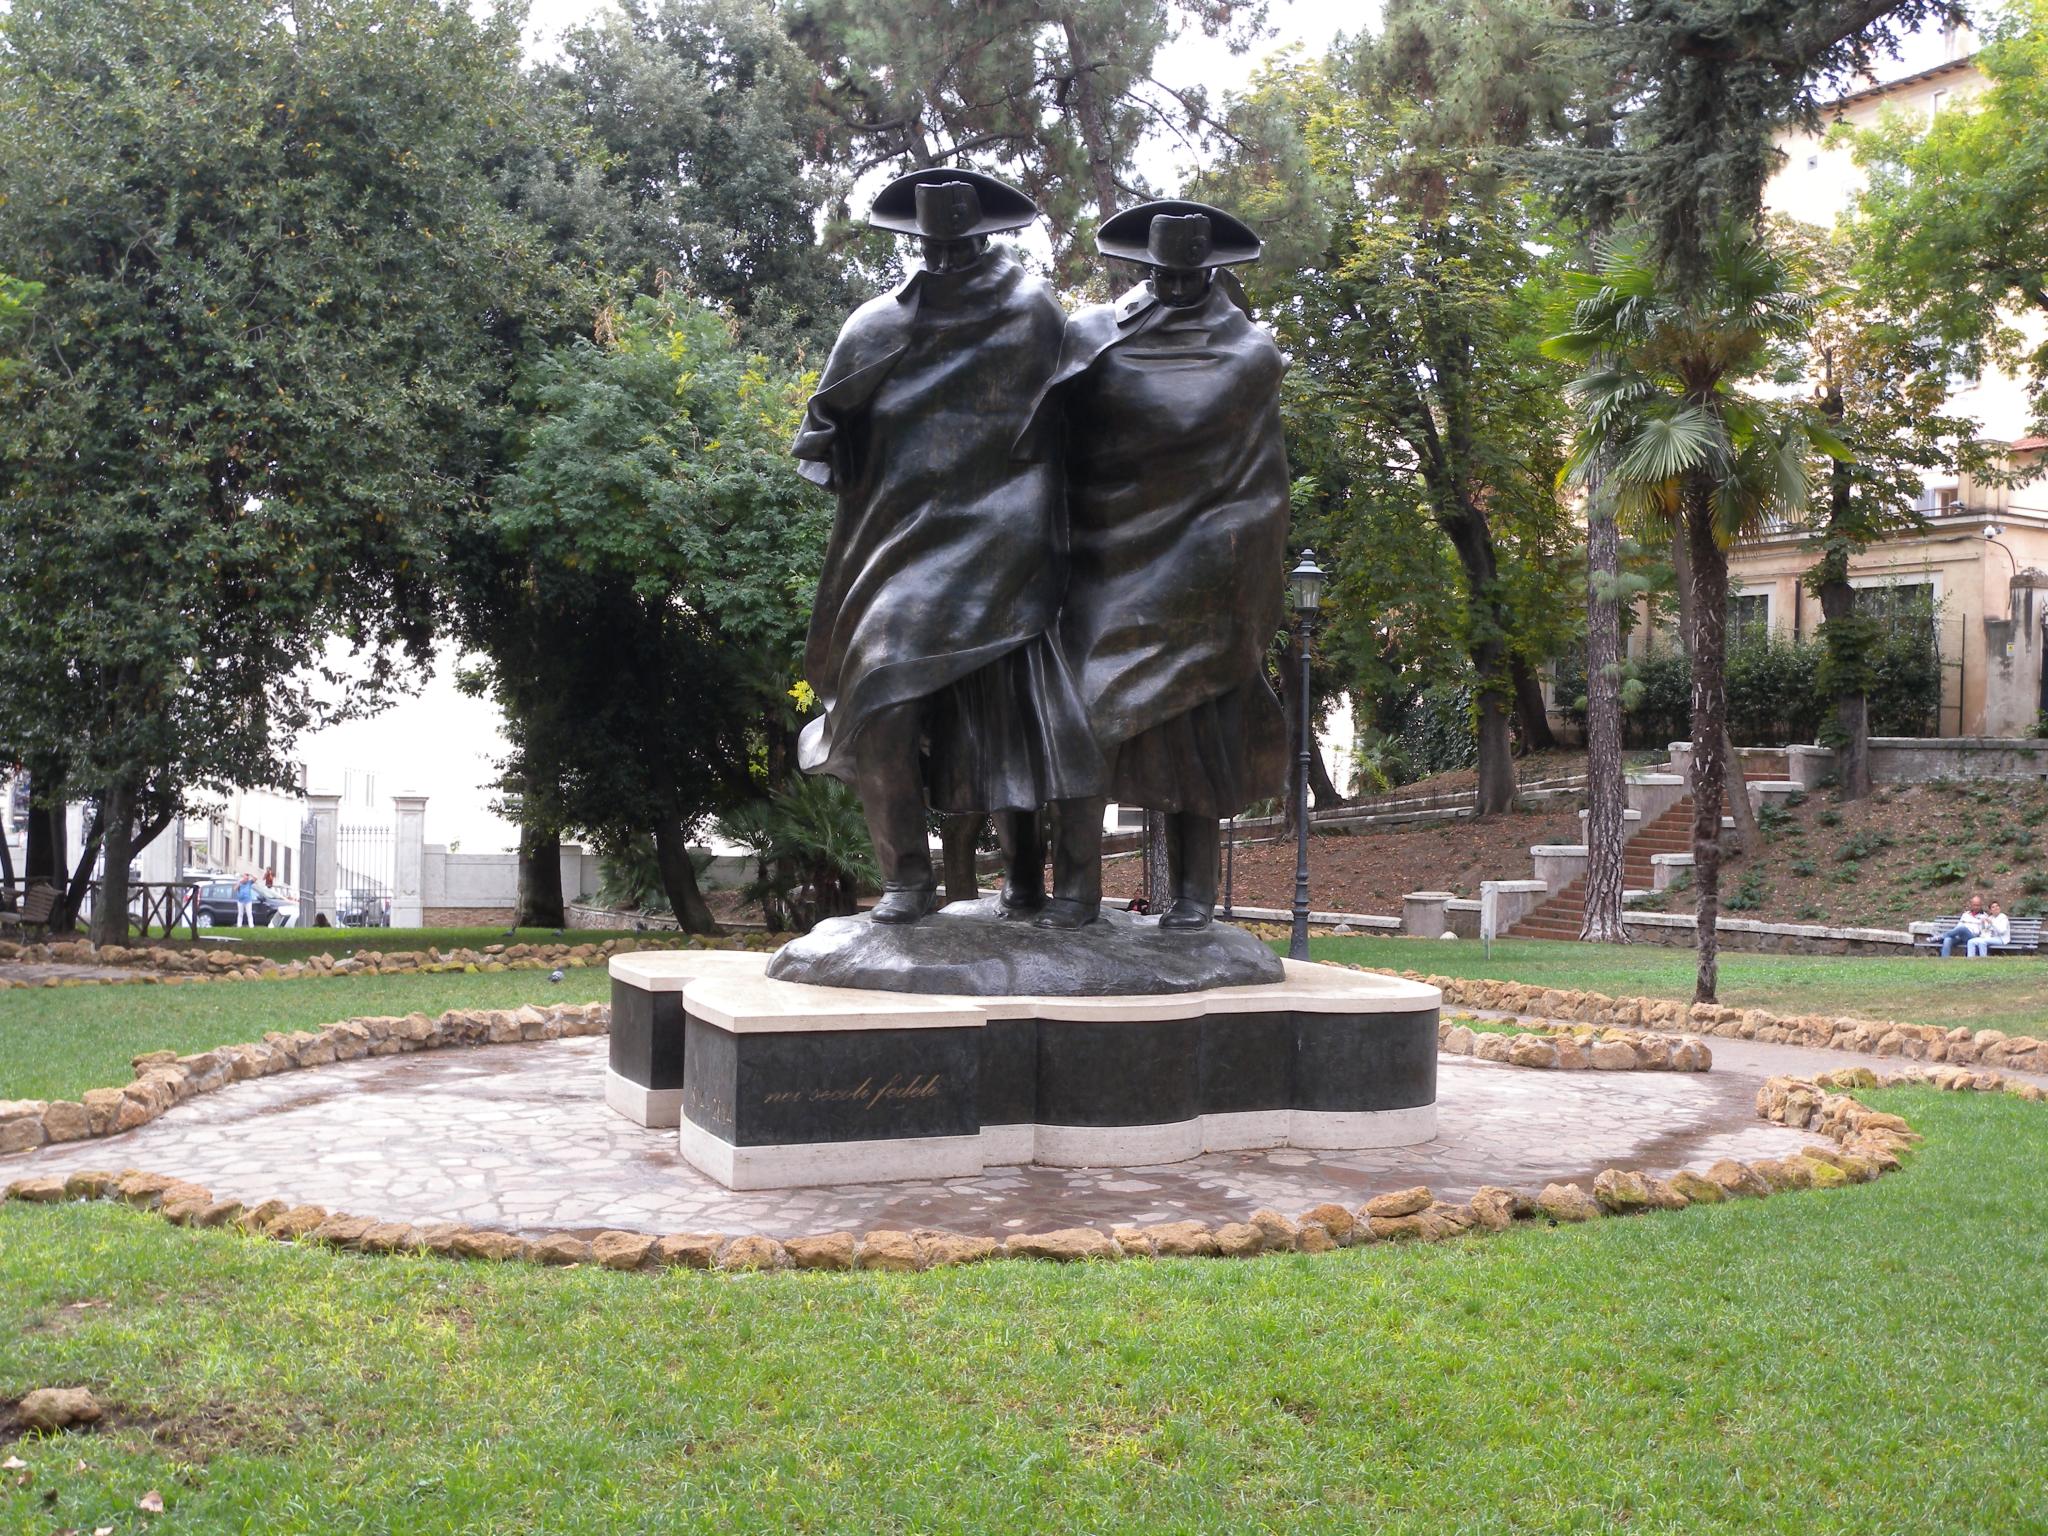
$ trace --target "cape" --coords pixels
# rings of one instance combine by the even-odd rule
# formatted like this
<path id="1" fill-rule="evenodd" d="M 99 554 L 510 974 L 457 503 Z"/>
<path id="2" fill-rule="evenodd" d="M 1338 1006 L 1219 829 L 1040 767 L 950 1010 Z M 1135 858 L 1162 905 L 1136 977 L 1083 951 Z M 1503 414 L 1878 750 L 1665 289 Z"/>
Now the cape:
<path id="1" fill-rule="evenodd" d="M 1252 779 L 1277 787 L 1284 776 L 1284 725 L 1264 672 L 1265 655 L 1282 623 L 1289 480 L 1277 400 L 1285 362 L 1272 339 L 1250 322 L 1229 283 L 1218 279 L 1202 303 L 1180 310 L 1162 306 L 1145 287 L 1074 315 L 1047 400 L 1062 399 L 1067 426 L 1069 579 L 1060 640 L 1105 755 L 1148 731 L 1242 689 Z"/>
<path id="2" fill-rule="evenodd" d="M 803 730 L 799 756 L 803 769 L 852 779 L 852 744 L 866 720 L 891 705 L 932 695 L 1054 630 L 1060 605 L 1063 483 L 1057 445 L 1022 441 L 1034 404 L 1058 365 L 1065 315 L 1048 285 L 1027 273 L 1007 246 L 995 244 L 974 267 L 955 273 L 916 272 L 897 289 L 863 304 L 842 327 L 792 449 L 806 478 L 837 493 L 838 507 L 809 627 L 804 670 L 826 711 Z"/>

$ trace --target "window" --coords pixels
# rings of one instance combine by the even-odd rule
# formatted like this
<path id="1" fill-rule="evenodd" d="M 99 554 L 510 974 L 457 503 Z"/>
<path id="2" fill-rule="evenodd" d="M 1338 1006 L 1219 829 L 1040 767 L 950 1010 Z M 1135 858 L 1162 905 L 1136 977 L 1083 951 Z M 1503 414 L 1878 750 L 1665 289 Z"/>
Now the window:
<path id="1" fill-rule="evenodd" d="M 1870 616 L 1889 629 L 1916 628 L 1931 636 L 1933 630 L 1935 591 L 1931 581 L 1890 583 L 1856 588 L 1854 595 L 1856 612 Z"/>
<path id="2" fill-rule="evenodd" d="M 1731 647 L 1767 638 L 1769 631 L 1769 593 L 1731 593 L 1728 603 L 1726 643 Z"/>

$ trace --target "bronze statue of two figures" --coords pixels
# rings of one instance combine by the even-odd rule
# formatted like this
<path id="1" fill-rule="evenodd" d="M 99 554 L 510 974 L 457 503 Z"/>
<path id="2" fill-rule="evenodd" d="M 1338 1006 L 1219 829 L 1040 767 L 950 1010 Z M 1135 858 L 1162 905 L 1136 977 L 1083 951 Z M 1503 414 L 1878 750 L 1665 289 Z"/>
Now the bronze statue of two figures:
<path id="1" fill-rule="evenodd" d="M 1281 620 L 1289 483 L 1276 397 L 1284 363 L 1273 341 L 1251 323 L 1228 265 L 1257 259 L 1261 244 L 1249 228 L 1223 211 L 1183 201 L 1143 204 L 1105 222 L 1097 238 L 1104 254 L 1151 268 L 1150 279 L 1114 303 L 1065 314 L 1050 289 L 990 235 L 1025 226 L 1038 212 L 1025 195 L 977 172 L 929 169 L 898 179 L 876 199 L 870 222 L 922 240 L 923 266 L 895 290 L 865 303 L 844 325 L 793 449 L 806 476 L 836 493 L 839 505 L 809 632 L 805 671 L 825 710 L 803 733 L 801 766 L 850 781 L 862 802 L 886 885 L 873 921 L 914 924 L 936 905 L 926 812 L 994 817 L 1006 864 L 999 913 L 1046 928 L 1080 929 L 1100 914 L 1102 817 L 1108 800 L 1165 813 L 1172 898 L 1161 928 L 1205 928 L 1216 901 L 1219 820 L 1283 789 L 1287 733 L 1263 661 Z M 1050 817 L 1052 891 L 1044 890 L 1044 817 Z"/>

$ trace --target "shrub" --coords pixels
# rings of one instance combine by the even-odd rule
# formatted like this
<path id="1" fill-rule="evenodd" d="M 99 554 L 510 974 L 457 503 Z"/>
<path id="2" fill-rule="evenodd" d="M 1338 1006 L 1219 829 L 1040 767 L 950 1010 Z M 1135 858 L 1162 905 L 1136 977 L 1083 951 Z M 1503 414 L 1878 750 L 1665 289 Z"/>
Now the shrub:
<path id="1" fill-rule="evenodd" d="M 1893 840 L 1886 834 L 1867 829 L 1853 834 L 1837 852 L 1838 860 L 1846 862 L 1858 861 L 1893 846 Z"/>
<path id="2" fill-rule="evenodd" d="M 1822 676 L 1822 644 L 1760 635 L 1732 645 L 1727 655 L 1728 721 L 1731 734 L 1744 745 L 1774 745 L 1819 739 L 1831 723 L 1833 702 Z M 1938 731 L 1941 671 L 1931 623 L 1879 626 L 1872 640 L 1868 692 L 1870 730 L 1873 735 L 1923 736 Z M 1627 744 L 1656 746 L 1690 738 L 1691 669 L 1688 654 L 1674 646 L 1664 646 L 1630 661 L 1624 691 L 1624 731 Z M 1583 653 L 1559 659 L 1553 666 L 1555 693 L 1566 715 L 1583 728 L 1586 689 Z"/>
<path id="3" fill-rule="evenodd" d="M 1764 871 L 1759 867 L 1753 866 L 1745 870 L 1735 890 L 1724 899 L 1723 906 L 1731 911 L 1747 911 L 1759 909 L 1768 897 L 1769 888 L 1764 878 Z"/>
<path id="4" fill-rule="evenodd" d="M 1478 752 L 1471 691 L 1463 686 L 1438 685 L 1423 692 L 1404 714 L 1399 735 L 1400 753 L 1417 778 L 1476 765 Z"/>
<path id="5" fill-rule="evenodd" d="M 1950 859 L 1919 867 L 1913 871 L 1913 879 L 1921 889 L 1961 883 L 1971 878 L 1971 868 L 1966 862 Z"/>
<path id="6" fill-rule="evenodd" d="M 1790 866 L 1791 873 L 1796 876 L 1804 878 L 1813 876 L 1816 872 L 1816 867 L 1813 861 L 1809 859 L 1802 859 L 1793 862 Z"/>

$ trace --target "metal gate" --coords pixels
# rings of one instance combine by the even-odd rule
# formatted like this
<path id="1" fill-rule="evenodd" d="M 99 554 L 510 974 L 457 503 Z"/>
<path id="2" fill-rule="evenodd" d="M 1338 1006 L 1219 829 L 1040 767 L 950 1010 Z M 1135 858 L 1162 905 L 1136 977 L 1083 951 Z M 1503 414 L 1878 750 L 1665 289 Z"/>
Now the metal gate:
<path id="1" fill-rule="evenodd" d="M 395 872 L 395 832 L 389 824 L 340 824 L 336 831 L 336 922 L 343 927 L 389 927 Z"/>

